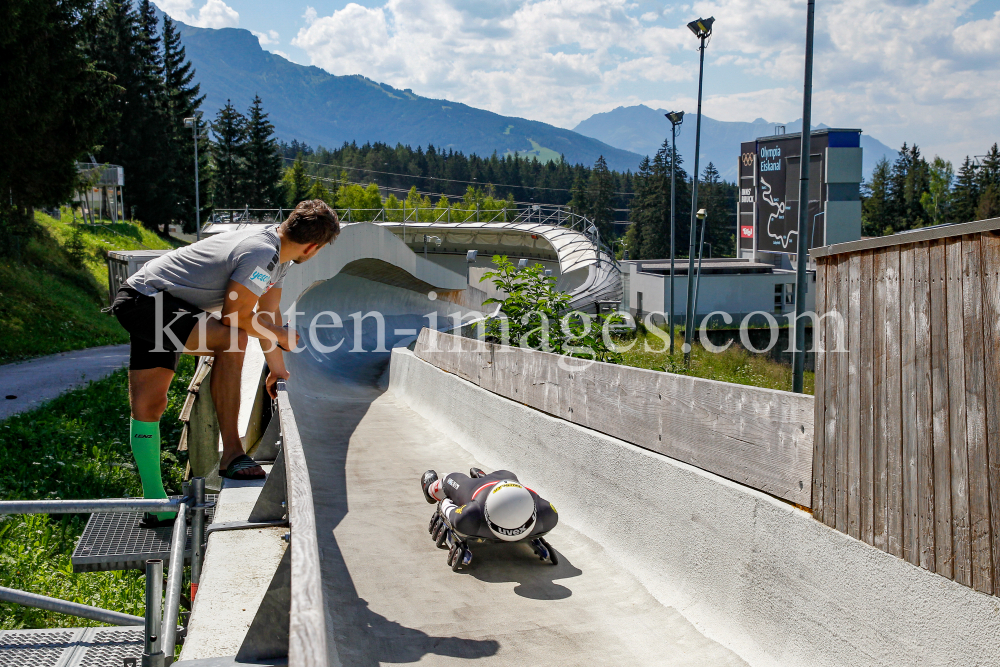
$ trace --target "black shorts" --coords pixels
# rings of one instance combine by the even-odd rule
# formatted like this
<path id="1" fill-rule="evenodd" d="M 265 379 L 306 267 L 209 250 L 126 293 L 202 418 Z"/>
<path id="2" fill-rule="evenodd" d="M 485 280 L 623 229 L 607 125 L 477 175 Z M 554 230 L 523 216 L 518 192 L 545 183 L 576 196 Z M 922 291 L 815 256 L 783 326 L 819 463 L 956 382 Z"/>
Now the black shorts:
<path id="1" fill-rule="evenodd" d="M 126 285 L 121 287 L 111 308 L 120 323 L 130 336 L 130 348 L 129 370 L 160 368 L 175 370 L 185 343 L 201 317 L 205 316 L 205 312 L 189 303 L 164 292 L 154 297 L 144 295 Z M 164 330 L 157 333 L 157 322 L 156 305 L 162 296 L 163 315 L 160 321 Z"/>

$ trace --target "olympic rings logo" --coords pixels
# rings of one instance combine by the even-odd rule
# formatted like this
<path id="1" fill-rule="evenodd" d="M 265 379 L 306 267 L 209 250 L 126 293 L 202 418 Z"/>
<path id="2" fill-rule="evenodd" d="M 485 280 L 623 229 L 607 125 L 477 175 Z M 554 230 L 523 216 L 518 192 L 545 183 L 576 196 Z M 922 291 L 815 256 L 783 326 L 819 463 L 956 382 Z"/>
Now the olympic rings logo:
<path id="1" fill-rule="evenodd" d="M 742 156 L 742 165 L 748 167 L 754 164 L 755 153 L 743 153 Z"/>

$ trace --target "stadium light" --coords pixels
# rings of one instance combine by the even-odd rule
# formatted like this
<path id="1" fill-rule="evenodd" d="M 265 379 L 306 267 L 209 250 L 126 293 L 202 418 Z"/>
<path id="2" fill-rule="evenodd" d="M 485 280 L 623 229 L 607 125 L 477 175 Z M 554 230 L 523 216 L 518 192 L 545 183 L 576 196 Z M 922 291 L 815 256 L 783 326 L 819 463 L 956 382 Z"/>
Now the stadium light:
<path id="1" fill-rule="evenodd" d="M 676 218 L 675 203 L 676 199 L 675 195 L 676 157 L 676 134 L 678 126 L 683 122 L 684 111 L 674 111 L 664 114 L 671 123 L 671 190 L 670 209 L 671 213 L 670 226 L 670 264 L 669 287 L 670 291 L 668 320 L 670 333 L 669 346 L 669 353 L 672 357 L 674 350 L 675 313 L 674 298 L 675 256 L 675 224 Z"/>
<path id="2" fill-rule="evenodd" d="M 692 279 L 695 268 L 695 236 L 697 228 L 698 179 L 702 109 L 703 80 L 705 51 L 707 47 L 707 39 L 711 35 L 714 17 L 706 19 L 699 18 L 687 25 L 700 40 L 699 50 L 700 54 L 697 105 L 697 114 L 695 144 L 694 167 L 692 178 L 689 261 L 685 321 L 685 342 L 683 348 L 686 366 L 690 368 L 690 358 L 692 346 L 696 301 L 695 285 Z"/>
<path id="3" fill-rule="evenodd" d="M 200 110 L 195 112 L 193 117 L 188 117 L 183 120 L 184 126 L 192 128 L 194 140 L 194 170 L 195 192 L 196 241 L 200 241 L 201 237 L 199 189 L 198 137 L 198 122 L 204 113 Z"/>
<path id="4" fill-rule="evenodd" d="M 710 17 L 706 19 L 699 18 L 687 24 L 687 27 L 700 39 L 708 38 L 712 32 L 712 26 L 714 22 L 714 17 Z"/>

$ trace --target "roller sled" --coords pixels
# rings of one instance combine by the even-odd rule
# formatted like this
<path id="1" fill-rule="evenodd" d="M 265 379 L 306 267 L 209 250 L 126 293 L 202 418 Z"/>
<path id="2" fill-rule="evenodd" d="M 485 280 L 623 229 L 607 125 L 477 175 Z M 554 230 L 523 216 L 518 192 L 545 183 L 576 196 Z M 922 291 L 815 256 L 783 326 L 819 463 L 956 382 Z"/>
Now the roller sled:
<path id="1" fill-rule="evenodd" d="M 520 483 L 514 473 L 504 470 L 498 470 L 488 475 L 478 468 L 472 468 L 467 476 L 461 473 L 452 473 L 441 479 L 435 470 L 429 470 L 421 477 L 421 487 L 426 502 L 437 505 L 427 529 L 438 547 L 448 549 L 447 563 L 456 571 L 472 562 L 471 544 L 514 544 L 526 541 L 540 560 L 558 564 L 558 555 L 543 537 L 557 525 L 558 518 L 555 508 L 536 493 Z"/>
<path id="2" fill-rule="evenodd" d="M 428 526 L 428 531 L 438 548 L 448 548 L 447 563 L 456 573 L 461 567 L 470 565 L 473 558 L 469 543 L 486 544 L 517 544 L 527 542 L 541 561 L 547 560 L 553 565 L 558 565 L 558 555 L 548 542 L 544 538 L 544 534 L 536 534 L 514 542 L 478 536 L 465 535 L 460 533 L 450 526 L 446 518 L 440 511 L 440 502 L 438 504 Z"/>

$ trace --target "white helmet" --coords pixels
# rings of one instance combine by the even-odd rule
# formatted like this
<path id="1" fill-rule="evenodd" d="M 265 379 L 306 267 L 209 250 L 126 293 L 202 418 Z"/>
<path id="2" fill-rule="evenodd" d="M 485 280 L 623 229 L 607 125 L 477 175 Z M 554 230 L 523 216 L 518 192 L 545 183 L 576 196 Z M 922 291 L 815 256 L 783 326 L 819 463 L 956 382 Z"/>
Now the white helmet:
<path id="1" fill-rule="evenodd" d="M 536 509 L 534 500 L 530 492 L 518 482 L 505 480 L 497 483 L 488 493 L 484 508 L 484 516 L 491 532 L 500 539 L 506 541 L 516 541 L 529 534 L 533 528 L 536 520 Z"/>

